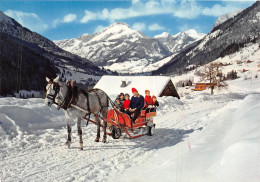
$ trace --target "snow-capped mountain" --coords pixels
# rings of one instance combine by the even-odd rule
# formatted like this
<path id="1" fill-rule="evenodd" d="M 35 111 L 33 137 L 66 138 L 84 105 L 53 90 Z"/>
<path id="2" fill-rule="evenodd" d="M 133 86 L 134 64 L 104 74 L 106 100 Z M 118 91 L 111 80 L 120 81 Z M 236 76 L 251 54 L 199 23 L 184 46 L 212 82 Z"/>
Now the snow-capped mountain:
<path id="1" fill-rule="evenodd" d="M 202 38 L 205 34 L 198 34 L 195 30 L 190 30 L 173 36 L 167 33 L 151 38 L 138 31 L 131 29 L 126 23 L 116 23 L 111 25 L 99 33 L 91 34 L 85 34 L 77 38 L 57 41 L 54 42 L 63 49 L 86 58 L 92 61 L 99 66 L 103 66 L 107 69 L 124 73 L 135 73 L 142 72 L 143 69 L 149 65 L 157 62 L 177 52 L 191 43 Z"/>
<path id="2" fill-rule="evenodd" d="M 64 50 L 55 45 L 52 41 L 22 26 L 17 22 L 0 11 L 0 77 L 0 95 L 11 94 L 14 90 L 19 91 L 20 89 L 29 90 L 42 90 L 45 83 L 46 85 L 45 76 L 53 77 L 60 72 L 59 69 L 69 68 L 71 70 L 81 69 L 83 72 L 86 71 L 90 74 L 101 74 L 105 72 L 86 59 L 80 57 Z"/>
<path id="3" fill-rule="evenodd" d="M 237 10 L 236 10 L 230 13 L 228 13 L 219 17 L 215 23 L 212 29 L 214 29 L 214 28 L 228 20 L 228 19 L 233 18 L 238 14 L 242 12 L 244 10 L 239 9 Z"/>
<path id="4" fill-rule="evenodd" d="M 156 71 L 153 72 L 153 74 L 170 74 L 178 72 L 182 72 L 184 69 L 190 65 L 202 65 L 213 61 L 219 58 L 241 51 L 244 47 L 248 47 L 253 44 L 257 44 L 259 50 L 260 46 L 260 7 L 260 1 L 257 1 L 250 7 L 244 10 L 240 13 L 233 17 L 225 21 L 221 24 L 217 26 L 207 35 L 201 40 L 181 52 L 173 57 L 170 61 Z M 241 56 L 242 61 L 248 58 Z"/>
<path id="5" fill-rule="evenodd" d="M 164 32 L 161 34 L 154 37 L 154 38 L 158 40 L 168 48 L 172 53 L 176 53 L 193 43 L 203 38 L 206 34 L 200 33 L 193 29 L 188 30 L 183 32 L 181 32 L 175 35 L 172 35 L 166 32 Z"/>
<path id="6" fill-rule="evenodd" d="M 135 66 L 137 62 L 141 61 L 142 67 L 159 60 L 170 55 L 171 53 L 166 47 L 157 40 L 149 38 L 140 32 L 132 29 L 125 23 L 116 23 L 111 25 L 99 33 L 91 34 L 93 35 L 86 34 L 74 39 L 55 41 L 56 44 L 61 48 L 88 59 L 100 66 L 105 66 L 105 68 L 118 71 L 118 65 L 123 66 L 124 67 L 123 72 L 128 72 L 128 70 Z"/>

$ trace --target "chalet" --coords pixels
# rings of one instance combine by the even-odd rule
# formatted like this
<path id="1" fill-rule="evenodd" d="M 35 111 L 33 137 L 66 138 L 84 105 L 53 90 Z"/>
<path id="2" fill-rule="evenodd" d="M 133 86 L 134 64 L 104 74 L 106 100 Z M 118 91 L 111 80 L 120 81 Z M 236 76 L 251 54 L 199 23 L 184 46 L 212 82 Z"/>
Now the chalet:
<path id="1" fill-rule="evenodd" d="M 153 95 L 154 95 L 158 97 L 167 96 L 171 96 L 180 99 L 180 97 L 171 79 L 171 78 L 164 76 L 102 76 L 101 78 L 95 86 L 94 88 L 98 88 L 103 90 L 112 98 L 116 96 L 120 93 L 127 93 L 131 95 L 132 95 L 131 90 L 133 87 L 137 89 L 141 95 L 145 96 L 145 90 L 150 90 L 152 96 Z"/>

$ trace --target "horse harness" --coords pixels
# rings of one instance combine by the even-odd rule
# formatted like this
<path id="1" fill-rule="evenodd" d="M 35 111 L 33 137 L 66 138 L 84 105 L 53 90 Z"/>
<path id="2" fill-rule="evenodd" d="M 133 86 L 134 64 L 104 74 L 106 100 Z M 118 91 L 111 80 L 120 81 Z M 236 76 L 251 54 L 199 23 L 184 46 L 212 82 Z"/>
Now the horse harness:
<path id="1" fill-rule="evenodd" d="M 89 102 L 90 104 L 89 99 L 89 94 L 90 92 L 94 92 L 94 93 L 98 99 L 99 104 L 100 108 L 100 112 L 99 110 L 100 113 L 104 107 L 108 107 L 109 104 L 108 101 L 106 106 L 103 106 L 99 95 L 98 95 L 97 91 L 101 89 L 91 89 L 87 91 L 85 90 L 81 90 L 82 93 L 86 96 L 87 100 L 87 110 L 91 115 L 90 107 Z"/>
<path id="2" fill-rule="evenodd" d="M 91 89 L 87 91 L 82 89 L 80 91 L 76 88 L 75 88 L 74 92 L 77 92 L 76 94 L 72 92 L 74 88 L 71 87 L 71 85 L 67 85 L 68 89 L 68 91 L 64 99 L 61 103 L 57 103 L 55 100 L 57 96 L 60 91 L 60 87 L 59 83 L 54 82 L 52 79 L 49 82 L 49 84 L 53 84 L 53 90 L 56 92 L 53 94 L 47 94 L 47 98 L 53 101 L 54 104 L 58 105 L 59 108 L 62 108 L 66 110 L 68 108 L 72 107 L 71 104 L 77 104 L 74 102 L 77 102 L 79 94 L 78 93 L 79 92 L 83 93 L 84 95 L 87 99 L 87 106 L 86 111 L 87 109 L 86 117 L 88 114 L 89 118 L 92 113 L 90 109 L 89 94 L 90 92 L 94 92 L 94 93 L 98 99 L 98 100 L 100 107 L 100 111 L 98 112 L 101 112 L 104 107 L 108 107 L 109 105 L 109 97 L 107 100 L 107 104 L 106 106 L 102 106 L 102 103 L 100 97 L 97 92 L 97 91 L 101 89 Z M 75 94 L 77 98 L 76 97 L 75 99 L 73 94 Z"/>

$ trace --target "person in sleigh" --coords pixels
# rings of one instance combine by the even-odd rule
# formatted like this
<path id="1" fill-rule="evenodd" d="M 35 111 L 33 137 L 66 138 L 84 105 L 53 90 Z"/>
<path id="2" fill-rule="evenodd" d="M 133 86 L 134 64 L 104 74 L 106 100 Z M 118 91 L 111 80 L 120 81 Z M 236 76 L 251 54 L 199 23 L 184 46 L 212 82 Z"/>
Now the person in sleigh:
<path id="1" fill-rule="evenodd" d="M 155 107 L 158 106 L 159 106 L 159 104 L 157 100 L 156 96 L 152 96 L 151 98 L 150 92 L 149 90 L 145 90 L 145 95 L 146 93 L 145 99 L 145 103 L 144 110 L 146 110 L 146 113 L 150 112 L 154 112 L 156 111 Z"/>
<path id="2" fill-rule="evenodd" d="M 152 104 L 153 108 L 151 108 L 150 112 L 156 112 L 156 107 L 160 106 L 159 105 L 158 101 L 157 100 L 156 96 L 153 95 L 152 98 L 153 103 Z"/>
<path id="3" fill-rule="evenodd" d="M 130 99 L 130 95 L 126 93 L 125 95 L 125 99 L 123 103 L 123 112 L 126 113 L 127 113 L 129 109 Z"/>
<path id="4" fill-rule="evenodd" d="M 116 98 L 116 101 L 114 103 L 114 109 L 117 109 L 121 112 L 123 112 L 123 105 L 120 101 L 120 98 Z"/>
<path id="5" fill-rule="evenodd" d="M 132 123 L 135 123 L 136 120 L 140 114 L 142 109 L 144 106 L 144 97 L 141 95 L 139 93 L 137 90 L 138 89 L 132 88 L 132 91 L 133 95 L 129 104 L 129 109 L 127 113 L 128 114 L 132 117 Z"/>

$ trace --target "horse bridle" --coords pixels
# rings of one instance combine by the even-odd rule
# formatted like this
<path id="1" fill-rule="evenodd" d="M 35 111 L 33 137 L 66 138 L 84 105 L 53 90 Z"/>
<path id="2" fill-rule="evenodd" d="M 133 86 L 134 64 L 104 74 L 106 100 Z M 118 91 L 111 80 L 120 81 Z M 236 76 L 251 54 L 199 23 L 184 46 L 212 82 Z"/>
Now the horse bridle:
<path id="1" fill-rule="evenodd" d="M 47 94 L 46 98 L 47 98 L 53 101 L 53 103 L 57 104 L 57 105 L 59 104 L 55 102 L 55 100 L 57 96 L 60 91 L 60 85 L 58 83 L 54 82 L 53 82 L 51 79 L 49 83 L 50 85 L 51 83 L 50 88 L 53 83 L 53 90 L 56 92 L 53 94 Z"/>
<path id="2" fill-rule="evenodd" d="M 51 84 L 50 87 L 53 83 L 53 90 L 56 92 L 53 94 L 47 94 L 46 98 L 47 98 L 53 101 L 53 103 L 57 105 L 59 110 L 61 108 L 67 107 L 68 103 L 67 102 L 69 98 L 70 100 L 69 96 L 72 91 L 71 86 L 70 88 L 67 84 L 68 90 L 68 91 L 63 101 L 61 102 L 62 101 L 58 101 L 58 104 L 55 100 L 57 96 L 60 91 L 60 87 L 62 86 L 58 85 L 60 84 L 52 81 L 54 80 L 50 80 L 49 84 Z M 59 100 L 59 97 L 58 98 Z"/>

